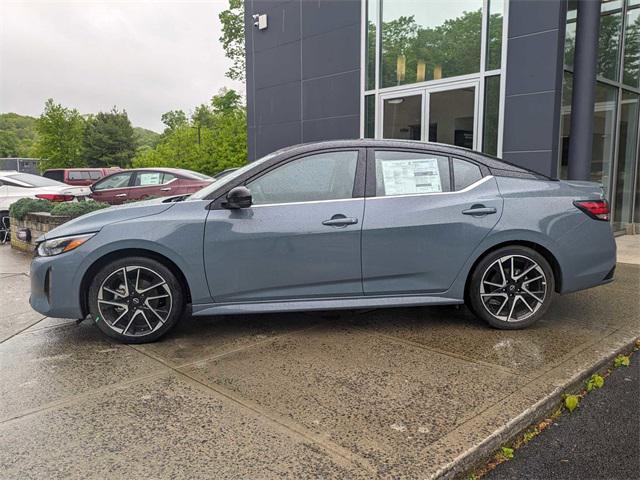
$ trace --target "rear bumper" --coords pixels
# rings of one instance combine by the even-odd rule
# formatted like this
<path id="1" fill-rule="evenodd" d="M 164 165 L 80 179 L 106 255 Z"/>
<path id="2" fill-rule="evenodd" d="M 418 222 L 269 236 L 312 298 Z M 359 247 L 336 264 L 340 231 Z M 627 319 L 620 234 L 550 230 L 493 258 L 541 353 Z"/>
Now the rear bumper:
<path id="1" fill-rule="evenodd" d="M 616 256 L 616 243 L 609 223 L 592 219 L 588 219 L 573 230 L 562 237 L 558 243 L 559 251 L 558 257 L 562 272 L 562 281 L 560 293 L 568 293 L 590 288 L 612 282 L 615 276 Z"/>

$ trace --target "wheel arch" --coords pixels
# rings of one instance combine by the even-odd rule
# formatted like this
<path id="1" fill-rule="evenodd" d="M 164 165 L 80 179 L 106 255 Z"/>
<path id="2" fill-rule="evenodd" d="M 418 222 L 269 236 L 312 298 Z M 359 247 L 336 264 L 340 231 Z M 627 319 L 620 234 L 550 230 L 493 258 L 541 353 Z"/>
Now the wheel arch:
<path id="1" fill-rule="evenodd" d="M 131 256 L 146 257 L 157 261 L 161 263 L 170 270 L 176 276 L 182 287 L 186 299 L 185 304 L 190 304 L 192 300 L 189 284 L 182 270 L 169 258 L 157 252 L 151 250 L 140 248 L 126 248 L 112 251 L 95 260 L 85 272 L 82 278 L 80 286 L 80 304 L 83 318 L 89 313 L 88 302 L 88 293 L 91 280 L 103 266 L 114 260 Z"/>
<path id="2" fill-rule="evenodd" d="M 562 272 L 560 264 L 553 253 L 546 247 L 536 242 L 524 240 L 509 240 L 491 246 L 479 254 L 468 271 L 465 283 L 464 291 L 465 301 L 467 298 L 470 280 L 479 262 L 487 255 L 494 251 L 504 247 L 515 246 L 524 246 L 532 249 L 544 257 L 549 263 L 552 269 L 554 277 L 554 291 L 560 294 L 562 287 Z"/>

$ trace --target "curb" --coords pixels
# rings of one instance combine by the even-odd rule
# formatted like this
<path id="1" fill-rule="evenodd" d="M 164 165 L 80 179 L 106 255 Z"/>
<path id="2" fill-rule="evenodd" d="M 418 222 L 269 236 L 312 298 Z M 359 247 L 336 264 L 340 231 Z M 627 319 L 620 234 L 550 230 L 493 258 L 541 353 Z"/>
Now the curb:
<path id="1" fill-rule="evenodd" d="M 585 381 L 593 374 L 609 367 L 617 355 L 633 348 L 640 337 L 636 337 L 623 345 L 610 350 L 607 354 L 585 370 L 577 374 L 543 398 L 485 438 L 482 442 L 464 452 L 433 474 L 430 478 L 434 480 L 449 480 L 465 478 L 461 476 L 480 464 L 484 465 L 502 445 L 513 440 L 531 425 L 552 413 L 561 403 L 563 394 L 581 390 Z"/>

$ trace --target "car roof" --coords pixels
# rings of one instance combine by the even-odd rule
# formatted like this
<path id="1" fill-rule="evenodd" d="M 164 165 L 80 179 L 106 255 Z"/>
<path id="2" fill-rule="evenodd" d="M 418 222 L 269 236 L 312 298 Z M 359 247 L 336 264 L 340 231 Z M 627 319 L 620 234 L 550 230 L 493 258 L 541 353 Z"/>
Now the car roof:
<path id="1" fill-rule="evenodd" d="M 305 143 L 283 148 L 271 154 L 277 157 L 321 149 L 340 148 L 393 148 L 422 150 L 467 158 L 483 165 L 489 169 L 492 174 L 502 176 L 514 176 L 528 178 L 550 179 L 549 177 L 523 167 L 518 166 L 493 156 L 467 148 L 440 143 L 411 140 L 385 139 L 367 139 L 362 138 L 349 140 L 334 140 L 318 142 Z"/>
<path id="2" fill-rule="evenodd" d="M 19 173 L 22 173 L 15 170 L 0 170 L 0 176 L 6 176 Z"/>

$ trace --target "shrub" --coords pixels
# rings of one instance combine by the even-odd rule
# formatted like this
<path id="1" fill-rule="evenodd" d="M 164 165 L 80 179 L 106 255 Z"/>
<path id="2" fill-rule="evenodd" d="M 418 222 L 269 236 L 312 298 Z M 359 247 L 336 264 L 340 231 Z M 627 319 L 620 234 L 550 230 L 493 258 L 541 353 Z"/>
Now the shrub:
<path id="1" fill-rule="evenodd" d="M 50 211 L 51 215 L 75 218 L 91 212 L 109 207 L 110 205 L 106 203 L 89 200 L 88 201 L 74 202 L 64 202 L 55 204 Z"/>
<path id="2" fill-rule="evenodd" d="M 10 205 L 10 217 L 22 220 L 27 213 L 38 212 L 49 212 L 53 209 L 54 205 L 53 203 L 47 200 L 28 198 L 23 198 Z"/>

